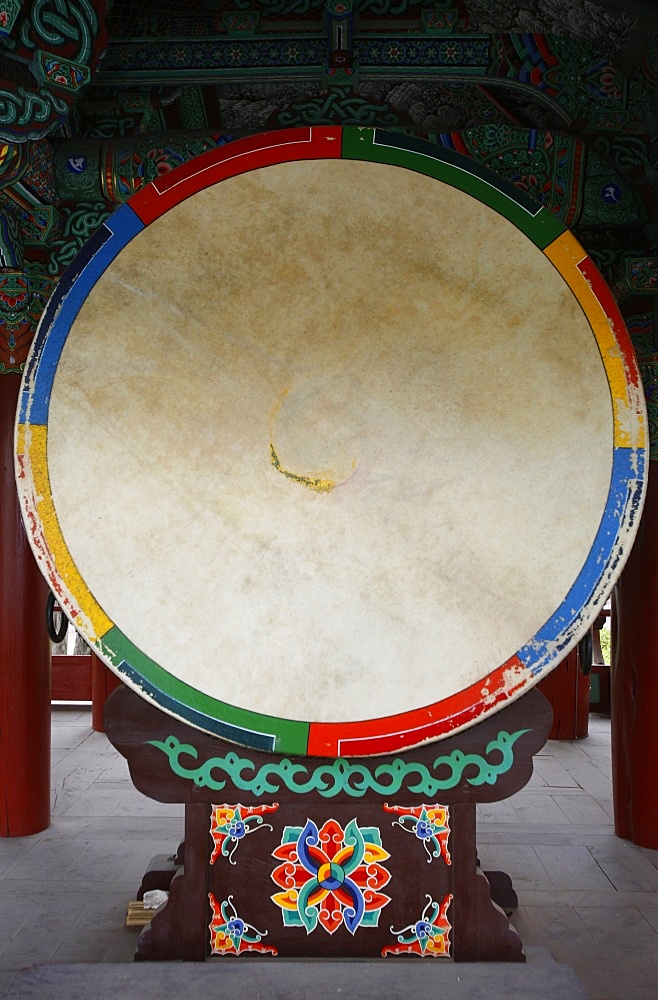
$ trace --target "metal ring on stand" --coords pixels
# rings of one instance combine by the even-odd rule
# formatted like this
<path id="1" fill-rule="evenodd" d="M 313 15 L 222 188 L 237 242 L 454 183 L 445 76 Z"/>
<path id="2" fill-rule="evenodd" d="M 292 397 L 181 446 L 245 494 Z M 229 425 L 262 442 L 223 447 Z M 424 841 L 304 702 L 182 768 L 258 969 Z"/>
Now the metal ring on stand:
<path id="1" fill-rule="evenodd" d="M 68 628 L 68 621 L 65 615 L 61 614 L 62 619 L 58 629 L 54 618 L 56 602 L 54 595 L 50 592 L 47 599 L 46 606 L 46 625 L 49 637 L 53 643 L 57 644 L 63 641 L 66 636 Z"/>

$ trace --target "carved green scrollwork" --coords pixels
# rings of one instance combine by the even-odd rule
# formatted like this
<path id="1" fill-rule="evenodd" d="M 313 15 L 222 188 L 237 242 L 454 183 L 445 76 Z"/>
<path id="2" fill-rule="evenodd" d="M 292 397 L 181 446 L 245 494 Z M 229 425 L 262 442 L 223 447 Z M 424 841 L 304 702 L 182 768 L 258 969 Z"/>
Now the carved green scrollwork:
<path id="1" fill-rule="evenodd" d="M 112 212 L 105 202 L 97 203 L 79 203 L 75 210 L 69 210 L 64 222 L 62 238 L 51 241 L 50 247 L 51 252 L 48 264 L 48 274 L 55 276 L 61 274 L 89 238 L 102 224 Z"/>
<path id="2" fill-rule="evenodd" d="M 196 767 L 186 767 L 181 758 L 189 757 L 195 763 L 198 759 L 198 751 L 193 745 L 181 743 L 173 734 L 162 741 L 146 741 L 167 755 L 172 773 L 194 783 L 197 787 L 220 791 L 230 784 L 236 789 L 259 796 L 275 794 L 284 787 L 295 794 L 317 793 L 324 798 L 332 798 L 343 792 L 357 799 L 368 793 L 389 796 L 403 789 L 409 793 L 430 796 L 455 787 L 462 781 L 473 786 L 494 785 L 500 775 L 508 772 L 514 761 L 513 745 L 527 730 L 520 730 L 512 734 L 502 731 L 486 746 L 486 757 L 476 754 L 467 754 L 458 749 L 435 759 L 431 770 L 424 764 L 396 758 L 391 762 L 372 767 L 342 758 L 312 767 L 286 759 L 258 766 L 251 760 L 231 751 L 222 757 L 212 757 Z"/>
<path id="3" fill-rule="evenodd" d="M 22 4 L 18 13 L 12 4 L 2 42 L 7 54 L 0 69 L 0 136 L 11 141 L 40 138 L 50 132 L 66 117 L 73 102 L 81 90 L 89 81 L 107 44 L 105 21 L 107 6 L 106 0 L 32 0 L 31 4 Z"/>
<path id="4" fill-rule="evenodd" d="M 375 103 L 341 86 L 332 86 L 326 93 L 305 102 L 293 104 L 277 113 L 276 125 L 283 127 L 292 127 L 304 125 L 349 125 L 391 127 L 400 125 L 400 118 L 395 109 L 389 105 Z"/>
<path id="5" fill-rule="evenodd" d="M 37 49 L 45 43 L 47 47 L 58 48 L 75 43 L 73 57 L 77 63 L 88 63 L 91 57 L 94 39 L 99 29 L 99 20 L 96 5 L 86 0 L 65 1 L 59 0 L 33 0 L 30 9 L 29 17 L 24 20 L 21 26 L 20 37 L 26 48 Z"/>
<path id="6" fill-rule="evenodd" d="M 0 270 L 0 375 L 21 372 L 28 352 L 30 343 L 46 302 L 52 292 L 53 282 L 44 272 L 43 265 L 37 262 L 26 262 L 22 271 L 8 268 Z"/>
<path id="7" fill-rule="evenodd" d="M 16 137 L 37 138 L 44 134 L 44 129 L 30 127 L 33 121 L 47 121 L 51 127 L 58 123 L 68 113 L 68 104 L 60 97 L 41 88 L 37 93 L 20 86 L 14 92 L 2 86 L 0 80 L 0 128 L 2 136 L 9 139 Z"/>
<path id="8" fill-rule="evenodd" d="M 0 268 L 22 271 L 24 259 L 23 247 L 18 220 L 13 212 L 0 212 Z"/>
<path id="9" fill-rule="evenodd" d="M 650 439 L 650 457 L 653 462 L 658 461 L 658 346 L 656 342 L 656 329 L 652 312 L 625 316 L 625 320 L 638 361 L 646 400 Z M 654 287 L 658 290 L 658 260 L 655 264 L 656 283 Z"/>

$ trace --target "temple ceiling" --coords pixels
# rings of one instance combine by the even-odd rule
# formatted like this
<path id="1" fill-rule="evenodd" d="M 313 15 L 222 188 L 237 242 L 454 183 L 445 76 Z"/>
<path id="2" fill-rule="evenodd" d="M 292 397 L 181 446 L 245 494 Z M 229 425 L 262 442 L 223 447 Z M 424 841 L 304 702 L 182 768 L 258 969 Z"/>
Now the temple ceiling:
<path id="1" fill-rule="evenodd" d="M 0 8 L 0 366 L 0 371 L 18 370 L 42 308 L 63 269 L 102 221 L 143 184 L 214 145 L 267 129 L 318 124 L 375 126 L 416 134 L 477 159 L 541 202 L 571 227 L 621 295 L 650 293 L 658 283 L 656 227 L 658 218 L 658 13 L 652 0 L 466 0 L 187 0 L 40 0 L 28 4 L 7 0 Z"/>

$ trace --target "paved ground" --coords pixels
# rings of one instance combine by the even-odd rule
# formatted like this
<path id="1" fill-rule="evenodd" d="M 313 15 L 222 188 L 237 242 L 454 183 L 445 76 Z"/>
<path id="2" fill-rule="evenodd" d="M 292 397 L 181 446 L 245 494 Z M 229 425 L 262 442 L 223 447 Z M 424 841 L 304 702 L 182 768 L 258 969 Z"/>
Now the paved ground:
<path id="1" fill-rule="evenodd" d="M 573 743 L 550 742 L 535 760 L 536 771 L 528 787 L 506 802 L 479 807 L 478 840 L 483 869 L 505 869 L 513 877 L 521 905 L 513 920 L 527 946 L 545 946 L 558 962 L 572 966 L 591 1000 L 655 1000 L 658 996 L 658 851 L 643 850 L 614 836 L 611 801 L 609 720 L 591 716 L 589 738 Z M 153 853 L 174 851 L 183 833 L 183 806 L 159 804 L 137 793 L 130 782 L 126 764 L 102 735 L 91 732 L 89 712 L 57 708 L 53 713 L 53 822 L 49 829 L 34 837 L 0 841 L 0 995 L 21 967 L 37 962 L 130 962 L 138 931 L 124 927 L 127 902 L 134 897 L 143 871 Z"/>

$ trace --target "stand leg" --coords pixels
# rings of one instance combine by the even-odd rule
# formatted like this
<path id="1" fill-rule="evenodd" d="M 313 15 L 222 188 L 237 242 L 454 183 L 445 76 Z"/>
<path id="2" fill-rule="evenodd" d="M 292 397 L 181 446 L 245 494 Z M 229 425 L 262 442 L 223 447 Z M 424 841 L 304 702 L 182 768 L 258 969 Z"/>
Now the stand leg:
<path id="1" fill-rule="evenodd" d="M 210 805 L 205 802 L 185 805 L 185 864 L 172 880 L 169 900 L 155 914 L 150 924 L 145 927 L 140 936 L 135 961 L 175 960 L 192 961 L 205 961 L 209 950 L 209 933 L 210 911 L 207 892 L 206 873 L 209 855 Z"/>
<path id="2" fill-rule="evenodd" d="M 137 900 L 143 900 L 145 891 L 157 890 L 170 891 L 172 880 L 179 871 L 181 866 L 176 863 L 174 855 L 159 854 L 152 857 L 142 879 L 137 895 Z"/>
<path id="3" fill-rule="evenodd" d="M 452 807 L 453 839 L 455 850 L 453 857 L 453 900 L 451 908 L 453 925 L 452 938 L 453 943 L 452 952 L 454 960 L 459 962 L 476 961 L 497 961 L 520 962 L 525 961 L 520 938 L 501 909 L 492 902 L 489 884 L 484 873 L 477 869 L 476 852 L 476 808 L 474 804 L 459 804 Z"/>
<path id="4" fill-rule="evenodd" d="M 504 911 L 508 916 L 518 908 L 518 897 L 516 892 L 513 887 L 512 881 L 510 877 L 506 872 L 497 871 L 485 871 L 484 874 L 490 886 L 490 892 L 492 901 Z"/>

